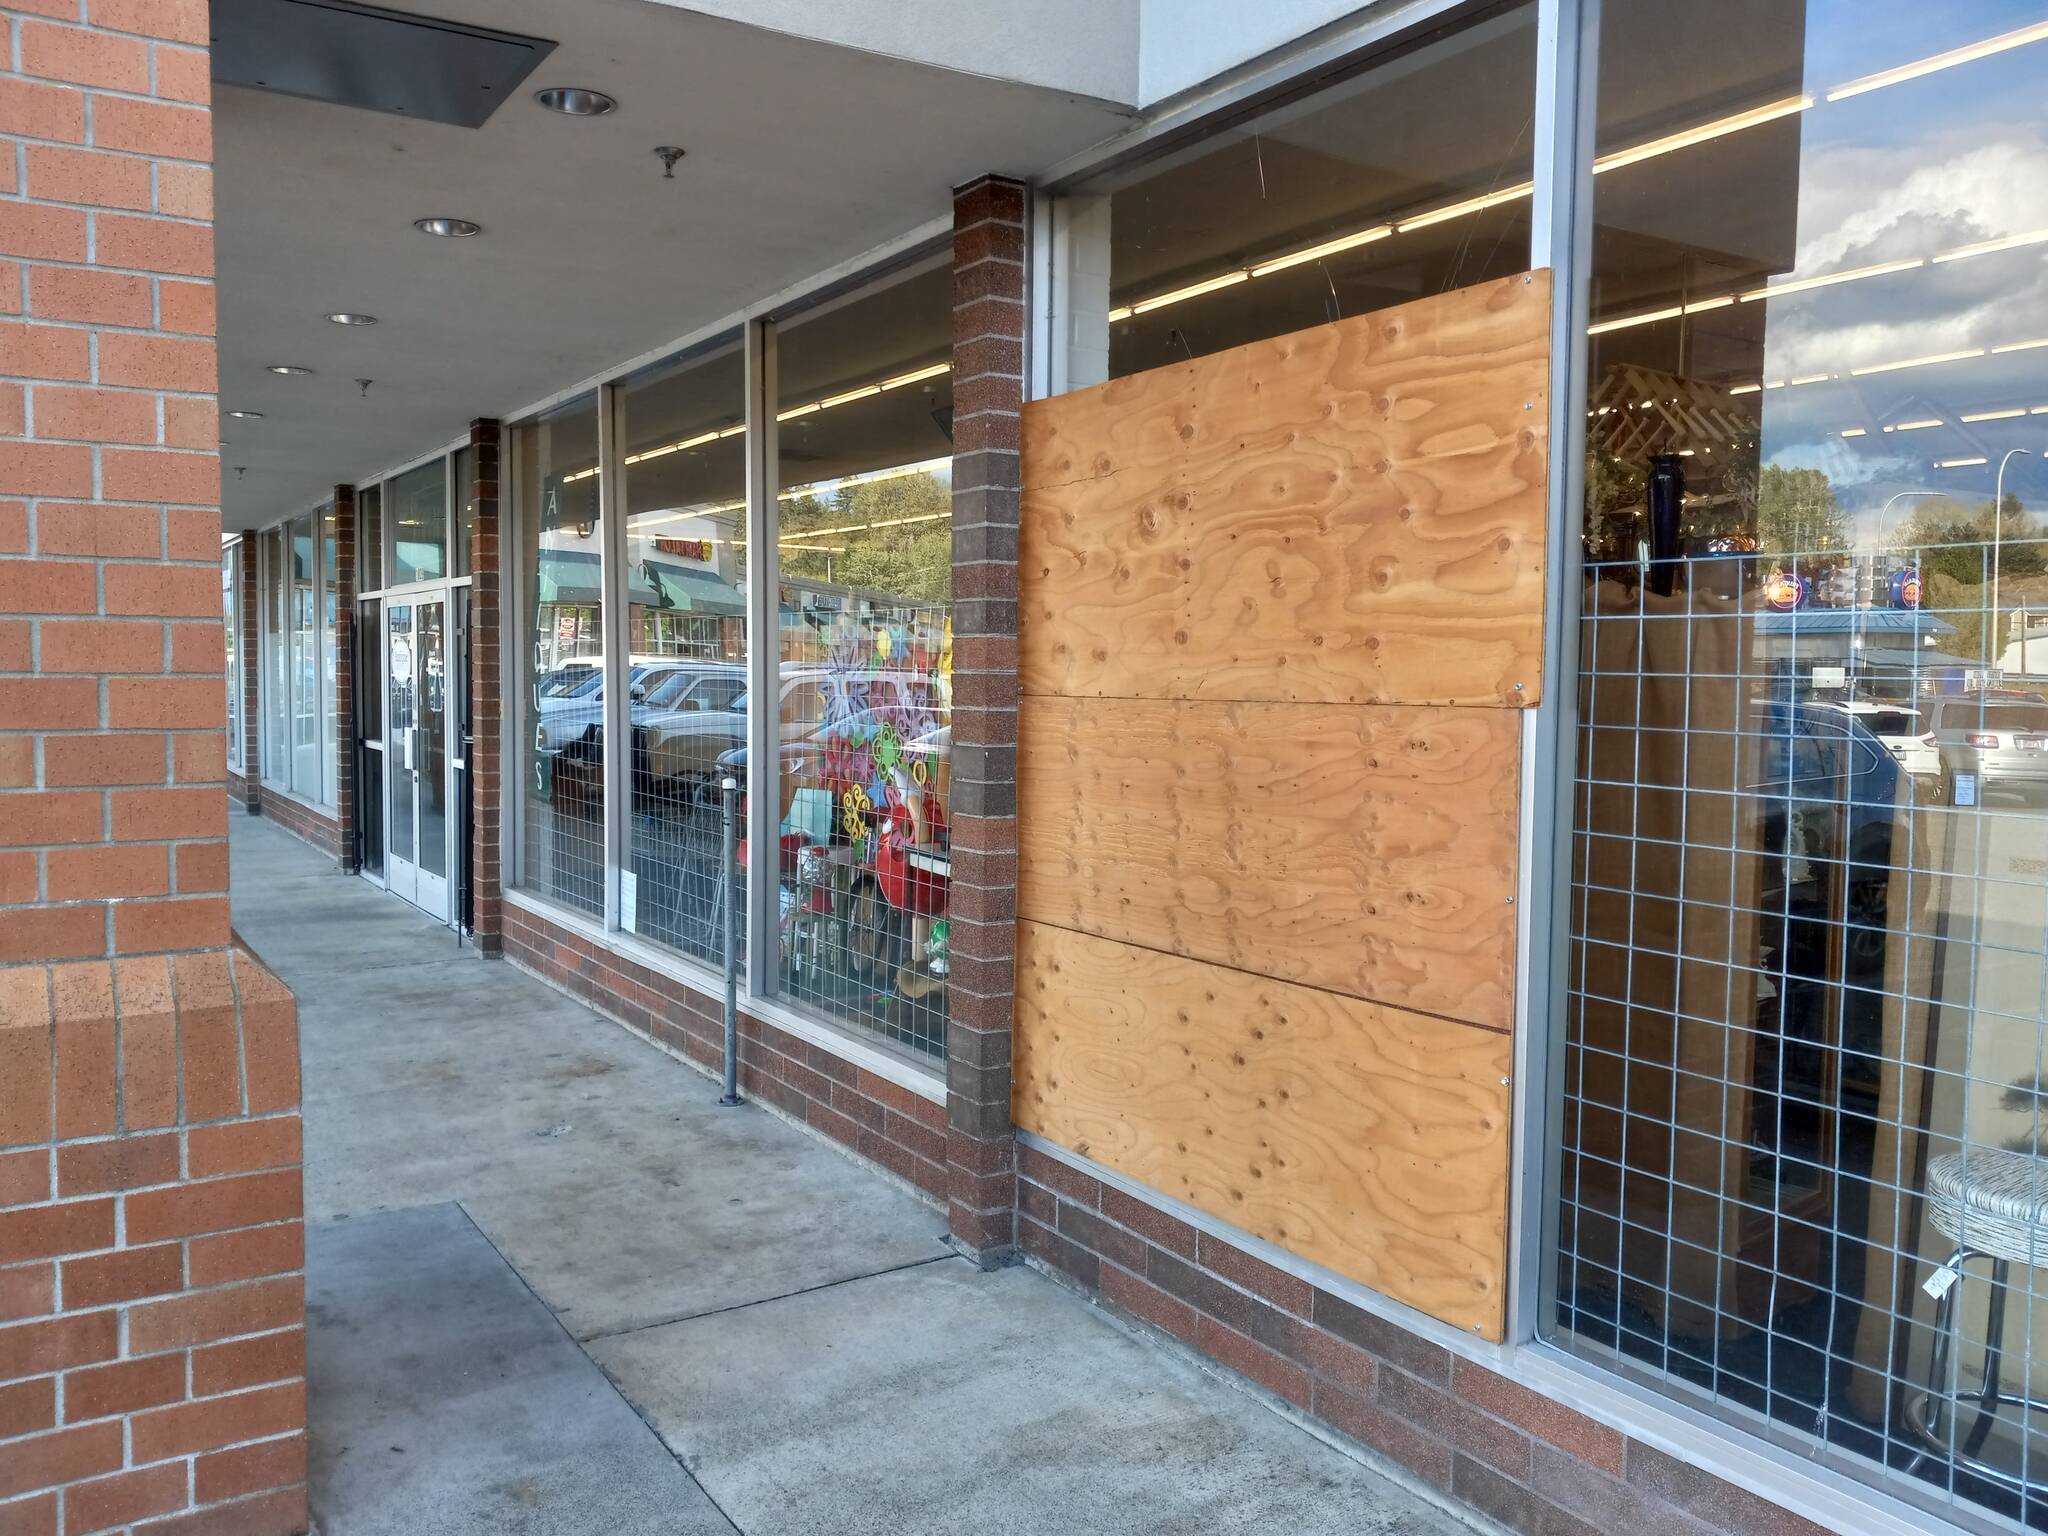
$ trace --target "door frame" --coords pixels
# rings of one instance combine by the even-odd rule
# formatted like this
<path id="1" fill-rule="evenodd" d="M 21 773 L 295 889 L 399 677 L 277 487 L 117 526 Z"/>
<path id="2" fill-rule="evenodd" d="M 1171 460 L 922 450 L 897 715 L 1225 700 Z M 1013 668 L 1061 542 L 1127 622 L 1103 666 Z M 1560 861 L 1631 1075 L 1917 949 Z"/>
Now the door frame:
<path id="1" fill-rule="evenodd" d="M 458 921 L 452 907 L 457 837 L 460 819 L 456 796 L 464 759 L 452 711 L 455 700 L 448 689 L 454 653 L 452 582 L 443 580 L 384 590 L 380 606 L 379 667 L 383 694 L 385 887 L 445 925 Z M 392 749 L 395 720 L 391 694 L 393 614 L 399 607 L 408 610 L 407 636 L 417 642 L 420 609 L 433 603 L 441 606 L 440 644 L 443 681 L 443 855 L 439 873 L 425 871 L 418 858 L 422 788 L 415 769 L 407 768 L 403 789 L 413 797 L 410 816 L 411 846 L 401 852 L 393 837 L 398 823 L 394 813 L 401 787 L 399 776 L 406 754 Z M 419 704 L 415 695 L 410 730 L 417 731 Z M 415 643 L 414 666 L 420 665 Z"/>

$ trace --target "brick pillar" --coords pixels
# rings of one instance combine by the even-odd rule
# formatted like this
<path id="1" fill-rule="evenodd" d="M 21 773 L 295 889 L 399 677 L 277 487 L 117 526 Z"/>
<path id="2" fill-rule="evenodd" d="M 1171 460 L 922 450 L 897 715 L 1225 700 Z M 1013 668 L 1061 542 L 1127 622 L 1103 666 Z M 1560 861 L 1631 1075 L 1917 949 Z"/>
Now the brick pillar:
<path id="1" fill-rule="evenodd" d="M 988 176 L 957 189 L 954 200 L 953 551 L 954 699 L 950 821 L 952 841 L 950 1017 L 948 1035 L 948 1137 L 949 1227 L 953 1242 L 987 1266 L 1008 1262 L 1014 1253 L 1015 1147 L 1011 1116 L 1011 1071 L 1016 903 L 1015 755 L 1017 708 L 1017 559 L 1025 328 L 1025 188 L 1017 182 Z"/>
<path id="2" fill-rule="evenodd" d="M 471 424 L 472 481 L 466 492 L 471 499 L 470 702 L 474 746 L 468 758 L 473 819 L 472 878 L 474 940 L 480 953 L 493 956 L 502 952 L 502 760 L 500 528 L 499 478 L 500 426 L 496 420 L 478 419 Z"/>
<path id="3" fill-rule="evenodd" d="M 0 70 L 0 431 L 0 1533 L 136 1530 L 282 1536 L 306 1527 L 300 1137 L 295 1009 L 289 992 L 231 940 L 228 905 L 224 650 L 221 623 L 207 7 L 195 0 L 31 0 L 32 10 L 0 8 L 10 44 Z"/>
<path id="4" fill-rule="evenodd" d="M 259 542 L 255 533 L 246 534 L 240 542 L 237 578 L 239 589 L 238 613 L 241 630 L 240 651 L 242 661 L 243 729 L 243 785 L 244 809 L 248 815 L 261 814 L 260 722 L 259 718 L 261 665 L 260 644 Z"/>
<path id="5" fill-rule="evenodd" d="M 356 842 L 355 807 L 356 779 L 354 661 L 354 625 L 356 613 L 355 494 L 353 485 L 336 485 L 333 494 L 336 551 L 333 578 L 336 606 L 335 636 L 334 701 L 337 760 L 336 802 L 339 860 L 342 870 L 353 873 L 359 866 Z"/>

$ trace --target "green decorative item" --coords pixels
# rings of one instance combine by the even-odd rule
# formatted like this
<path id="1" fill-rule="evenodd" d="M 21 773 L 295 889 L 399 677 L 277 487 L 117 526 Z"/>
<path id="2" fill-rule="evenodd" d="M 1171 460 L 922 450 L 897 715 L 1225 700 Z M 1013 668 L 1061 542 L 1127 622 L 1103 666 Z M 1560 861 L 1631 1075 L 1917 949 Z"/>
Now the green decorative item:
<path id="1" fill-rule="evenodd" d="M 901 742 L 894 725 L 883 725 L 876 734 L 873 745 L 873 752 L 876 763 L 884 774 L 893 774 L 902 760 Z"/>

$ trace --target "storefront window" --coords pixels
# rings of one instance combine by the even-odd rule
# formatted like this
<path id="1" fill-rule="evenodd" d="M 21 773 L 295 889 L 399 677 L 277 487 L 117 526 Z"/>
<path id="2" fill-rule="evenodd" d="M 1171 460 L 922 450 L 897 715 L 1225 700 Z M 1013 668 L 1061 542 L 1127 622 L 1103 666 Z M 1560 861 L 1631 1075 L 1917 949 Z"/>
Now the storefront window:
<path id="1" fill-rule="evenodd" d="M 451 538 L 451 574 L 459 579 L 471 574 L 471 535 L 474 513 L 474 463 L 473 450 L 466 446 L 457 450 L 452 457 L 453 486 L 451 499 L 456 518 Z"/>
<path id="2" fill-rule="evenodd" d="M 338 789 L 339 751 L 334 680 L 337 675 L 337 611 L 336 565 L 338 549 L 336 512 L 331 503 L 319 514 L 320 545 L 319 592 L 319 645 L 321 658 L 318 691 L 321 765 L 318 798 L 325 804 L 335 804 Z"/>
<path id="3" fill-rule="evenodd" d="M 290 692 L 290 660 L 285 621 L 287 594 L 284 527 L 278 526 L 259 534 L 262 734 L 260 771 L 263 780 L 281 785 L 289 784 L 290 772 L 287 723 Z"/>
<path id="4" fill-rule="evenodd" d="M 520 650 L 523 674 L 525 731 L 519 754 L 523 785 L 520 884 L 530 892 L 598 916 L 605 910 L 603 550 L 596 399 L 593 395 L 517 429 L 513 443 L 519 504 Z"/>
<path id="5" fill-rule="evenodd" d="M 943 264 L 779 329 L 777 542 L 780 562 L 778 736 L 784 929 L 781 948 L 784 989 L 797 1001 L 937 1056 L 945 1052 L 950 846 L 947 811 L 951 753 L 951 274 Z"/>
<path id="6" fill-rule="evenodd" d="M 618 386 L 623 452 L 633 773 L 620 903 L 620 926 L 709 961 L 722 959 L 724 890 L 720 780 L 728 774 L 746 782 L 746 689 L 744 393 L 742 359 L 736 337 L 692 356 L 646 370 Z"/>
<path id="7" fill-rule="evenodd" d="M 1311 95 L 1270 107 L 1174 152 L 1096 178 L 1060 201 L 1056 215 L 1070 256 L 1059 278 L 1067 322 L 1054 346 L 1063 388 L 1076 388 L 1523 271 L 1528 267 L 1535 71 L 1536 5 L 1524 3 L 1417 45 L 1344 82 L 1315 81 Z"/>
<path id="8" fill-rule="evenodd" d="M 379 591 L 383 585 L 382 489 L 380 485 L 369 485 L 357 489 L 357 550 L 358 590 L 364 592 Z"/>
<path id="9" fill-rule="evenodd" d="M 394 585 L 442 579 L 448 572 L 446 557 L 448 522 L 448 467 L 446 458 L 437 458 L 387 482 L 390 511 Z"/>
<path id="10" fill-rule="evenodd" d="M 222 555 L 222 600 L 223 604 L 225 675 L 227 695 L 227 760 L 230 767 L 238 771 L 243 769 L 244 706 L 241 664 L 240 607 L 238 597 L 238 574 L 242 551 L 240 542 L 225 545 Z"/>
<path id="11" fill-rule="evenodd" d="M 1928 1503 L 2033 1519 L 2048 1457 L 2024 1398 L 2048 1398 L 2048 1322 L 2036 1260 L 2048 1232 L 2043 1053 L 2048 974 L 2048 550 L 2038 509 L 2048 489 L 2048 152 L 2039 103 L 2048 21 L 2039 3 L 1885 0 L 1605 0 L 1601 41 L 1585 458 L 1584 571 L 1555 1329 L 1559 1338 Z M 1987 1375 L 2008 1401 L 1979 1400 Z"/>
<path id="12" fill-rule="evenodd" d="M 299 517 L 287 526 L 287 542 L 289 566 L 288 617 L 290 628 L 290 787 L 294 792 L 311 800 L 320 797 L 320 695 L 316 577 L 317 553 L 314 541 L 315 518 Z"/>

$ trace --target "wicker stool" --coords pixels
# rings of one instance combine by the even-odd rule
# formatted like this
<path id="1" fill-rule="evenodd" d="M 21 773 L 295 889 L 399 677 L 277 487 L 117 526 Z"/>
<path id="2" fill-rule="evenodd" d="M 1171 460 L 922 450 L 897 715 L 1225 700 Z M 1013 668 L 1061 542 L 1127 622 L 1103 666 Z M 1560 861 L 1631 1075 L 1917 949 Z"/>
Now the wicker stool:
<path id="1" fill-rule="evenodd" d="M 1937 1301 L 1934 1345 L 1927 1386 L 1904 1405 L 1907 1424 L 1926 1445 L 1913 1466 L 1934 1455 L 2011 1486 L 2029 1486 L 2026 1479 L 1977 1457 L 2003 1405 L 2048 1412 L 2048 1401 L 2002 1390 L 2002 1341 L 2011 1264 L 2035 1265 L 2048 1256 L 2048 1165 L 2027 1154 L 1988 1149 L 1931 1158 L 1927 1171 L 1928 1216 L 1934 1227 L 1957 1244 L 1944 1266 L 1954 1276 Z M 1967 1395 L 1952 1375 L 1966 1264 L 1976 1259 L 1990 1260 L 1986 1347 L 1982 1384 Z M 1960 1446 L 1943 1426 L 1948 1411 L 1959 1411 L 1966 1395 L 1975 1400 L 1976 1418 Z"/>

